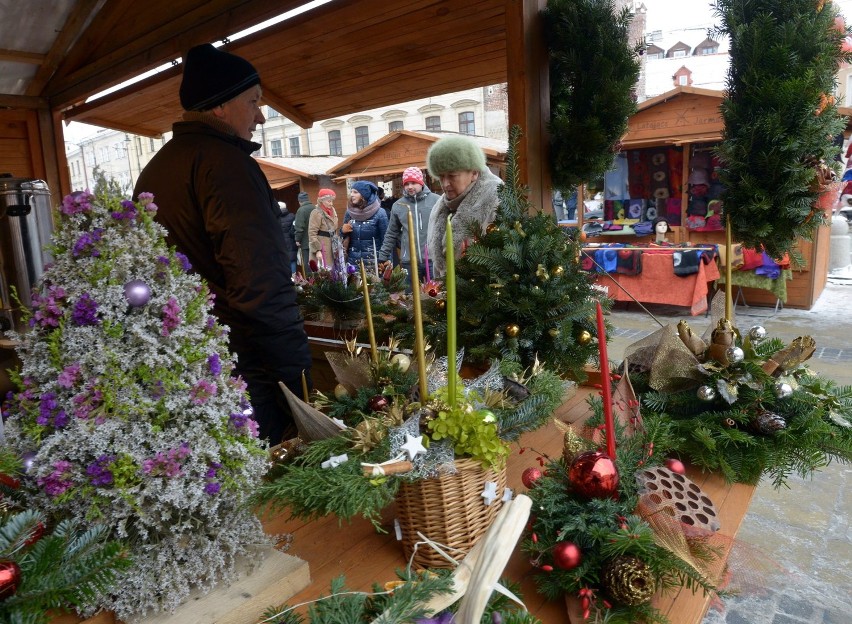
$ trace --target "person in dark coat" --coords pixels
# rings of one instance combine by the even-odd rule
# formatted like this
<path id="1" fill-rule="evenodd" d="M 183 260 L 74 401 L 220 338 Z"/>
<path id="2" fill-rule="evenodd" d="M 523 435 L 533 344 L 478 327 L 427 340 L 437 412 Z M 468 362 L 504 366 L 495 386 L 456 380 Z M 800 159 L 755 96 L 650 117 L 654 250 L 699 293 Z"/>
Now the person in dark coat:
<path id="1" fill-rule="evenodd" d="M 291 273 L 295 274 L 297 269 L 297 261 L 298 249 L 296 245 L 294 225 L 295 215 L 289 211 L 285 202 L 278 202 L 280 212 L 279 215 L 279 223 L 284 234 L 287 251 L 287 255 L 290 263 Z"/>
<path id="2" fill-rule="evenodd" d="M 294 229 L 296 244 L 301 254 L 301 262 L 304 275 L 307 276 L 311 274 L 309 263 L 311 256 L 309 249 L 310 245 L 308 227 L 309 229 L 310 216 L 315 209 L 315 205 L 311 203 L 307 192 L 301 191 L 298 195 L 299 206 L 297 210 L 294 225 Z"/>
<path id="3" fill-rule="evenodd" d="M 230 327 L 230 349 L 237 354 L 235 373 L 245 380 L 261 436 L 273 444 L 296 434 L 292 417 L 278 382 L 283 382 L 298 396 L 302 396 L 302 374 L 310 385 L 311 356 L 291 274 L 284 237 L 278 221 L 279 208 L 266 178 L 251 153 L 261 148 L 251 140 L 256 125 L 266 122 L 259 106 L 262 94 L 260 79 L 254 67 L 244 59 L 206 44 L 194 47 L 184 56 L 180 100 L 185 112 L 182 120 L 173 125 L 173 136 L 141 172 L 133 193 L 153 192 L 159 207 L 156 218 L 168 231 L 167 242 L 186 255 L 194 270 L 204 278 L 215 297 L 214 311 L 221 323 Z"/>
<path id="4" fill-rule="evenodd" d="M 372 183 L 364 181 L 357 181 L 352 186 L 349 197 L 349 201 L 341 230 L 343 235 L 349 238 L 347 256 L 348 263 L 358 265 L 362 259 L 368 270 L 374 272 L 378 270 L 375 261 L 382 246 L 388 223 L 387 213 L 381 209 L 377 187 Z"/>

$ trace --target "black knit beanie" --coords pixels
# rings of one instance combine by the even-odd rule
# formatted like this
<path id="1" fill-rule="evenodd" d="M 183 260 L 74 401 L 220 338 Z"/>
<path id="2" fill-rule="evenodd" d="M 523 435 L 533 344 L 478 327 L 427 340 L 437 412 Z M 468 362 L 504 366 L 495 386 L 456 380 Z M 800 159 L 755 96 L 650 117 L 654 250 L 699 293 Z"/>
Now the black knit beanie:
<path id="1" fill-rule="evenodd" d="M 184 59 L 183 77 L 179 92 L 181 104 L 186 111 L 206 111 L 226 102 L 253 86 L 260 83 L 260 77 L 252 64 L 240 57 L 218 49 L 209 43 L 191 48 Z"/>

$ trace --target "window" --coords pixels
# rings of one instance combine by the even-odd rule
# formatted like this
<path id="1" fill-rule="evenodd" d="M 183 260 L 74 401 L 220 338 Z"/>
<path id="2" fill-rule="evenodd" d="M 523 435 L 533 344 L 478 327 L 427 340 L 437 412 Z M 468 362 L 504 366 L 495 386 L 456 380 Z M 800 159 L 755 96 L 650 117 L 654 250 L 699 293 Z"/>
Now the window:
<path id="1" fill-rule="evenodd" d="M 472 135 L 475 134 L 475 130 L 474 113 L 469 111 L 470 112 L 464 112 L 459 114 L 459 132 L 463 134 L 468 134 Z"/>
<path id="2" fill-rule="evenodd" d="M 688 76 L 686 75 L 681 75 L 679 76 L 678 77 L 678 85 L 683 86 L 688 86 Z"/>
<path id="3" fill-rule="evenodd" d="M 403 131 L 403 121 L 398 120 L 396 121 L 392 121 L 389 123 L 388 130 L 390 132 Z"/>
<path id="4" fill-rule="evenodd" d="M 365 148 L 369 145 L 369 132 L 367 126 L 359 126 L 355 128 L 356 150 L 357 152 Z"/>
<path id="5" fill-rule="evenodd" d="M 85 153 L 84 151 L 84 156 L 85 164 L 89 166 L 95 166 L 97 163 L 95 157 L 94 148 L 92 148 L 92 153 Z"/>
<path id="6" fill-rule="evenodd" d="M 425 127 L 427 131 L 441 131 L 441 121 L 440 116 L 430 116 L 425 118 Z"/>
<path id="7" fill-rule="evenodd" d="M 300 142 L 299 137 L 289 137 L 289 150 L 291 156 L 301 156 L 300 149 Z"/>
<path id="8" fill-rule="evenodd" d="M 701 53 L 703 55 L 709 55 L 717 53 L 718 48 L 714 47 L 713 47 L 702 48 Z"/>
<path id="9" fill-rule="evenodd" d="M 266 115 L 267 119 L 275 118 L 280 116 L 280 113 L 271 107 L 267 107 L 267 113 Z"/>
<path id="10" fill-rule="evenodd" d="M 283 156 L 282 143 L 280 139 L 275 139 L 270 141 L 270 155 L 273 157 L 278 157 Z"/>
<path id="11" fill-rule="evenodd" d="M 100 162 L 108 162 L 111 160 L 109 151 L 109 147 L 100 147 L 99 152 Z"/>
<path id="12" fill-rule="evenodd" d="M 155 140 L 152 138 L 150 138 L 149 141 L 149 151 L 153 152 L 156 151 Z"/>
<path id="13" fill-rule="evenodd" d="M 333 130 L 328 132 L 329 150 L 329 155 L 338 156 L 342 156 L 342 149 L 341 134 L 339 130 Z"/>
<path id="14" fill-rule="evenodd" d="M 683 49 L 679 49 L 674 51 L 673 56 L 675 58 L 681 58 L 686 56 L 686 50 Z"/>

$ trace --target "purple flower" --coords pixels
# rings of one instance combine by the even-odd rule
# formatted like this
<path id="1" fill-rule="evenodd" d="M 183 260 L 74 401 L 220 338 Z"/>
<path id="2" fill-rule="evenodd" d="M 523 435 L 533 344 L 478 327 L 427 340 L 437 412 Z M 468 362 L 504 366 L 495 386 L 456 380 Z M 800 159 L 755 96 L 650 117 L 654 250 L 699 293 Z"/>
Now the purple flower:
<path id="1" fill-rule="evenodd" d="M 163 316 L 162 321 L 162 328 L 161 333 L 164 337 L 168 337 L 173 330 L 177 328 L 181 324 L 180 315 L 181 309 L 177 301 L 174 297 L 170 297 L 168 301 L 162 309 Z"/>
<path id="2" fill-rule="evenodd" d="M 65 367 L 58 377 L 57 380 L 58 385 L 65 388 L 71 388 L 76 384 L 79 378 L 81 366 L 79 362 L 75 362 L 70 365 Z"/>
<path id="3" fill-rule="evenodd" d="M 81 256 L 96 257 L 100 257 L 100 251 L 96 246 L 102 239 L 104 230 L 101 228 L 97 228 L 89 232 L 84 232 L 75 243 L 72 249 L 72 256 L 76 258 Z"/>
<path id="4" fill-rule="evenodd" d="M 209 482 L 205 485 L 204 492 L 210 495 L 214 495 L 218 493 L 221 489 L 221 485 L 217 482 Z"/>
<path id="5" fill-rule="evenodd" d="M 452 612 L 448 611 L 444 611 L 436 616 L 428 618 L 421 618 L 416 620 L 416 624 L 454 624 L 454 616 Z"/>
<path id="6" fill-rule="evenodd" d="M 153 458 L 145 459 L 142 464 L 142 468 L 144 473 L 151 476 L 163 476 L 171 478 L 181 475 L 182 462 L 190 453 L 190 449 L 188 443 L 184 442 L 179 447 L 171 449 L 166 453 L 158 452 Z"/>
<path id="7" fill-rule="evenodd" d="M 112 211 L 111 216 L 117 220 L 125 220 L 132 221 L 136 219 L 137 215 L 137 209 L 135 204 L 129 200 L 123 200 L 119 203 L 122 209 L 118 211 Z"/>
<path id="8" fill-rule="evenodd" d="M 65 215 L 69 216 L 80 213 L 85 213 L 91 211 L 91 202 L 95 197 L 87 191 L 77 191 L 65 196 L 60 207 L 60 212 Z"/>
<path id="9" fill-rule="evenodd" d="M 159 255 L 156 259 L 157 262 L 164 265 L 165 266 L 170 266 L 170 260 L 169 256 Z"/>
<path id="10" fill-rule="evenodd" d="M 149 391 L 152 398 L 157 399 L 161 398 L 166 394 L 165 385 L 162 380 L 156 380 L 152 385 Z"/>
<path id="11" fill-rule="evenodd" d="M 212 375 L 217 376 L 221 373 L 222 369 L 220 358 L 218 353 L 214 353 L 208 356 L 207 361 L 208 367 Z"/>
<path id="12" fill-rule="evenodd" d="M 60 407 L 55 394 L 51 392 L 47 392 L 42 395 L 39 405 L 39 413 L 35 420 L 37 424 L 43 426 L 51 426 L 59 430 L 68 424 L 68 417 L 65 411 Z"/>
<path id="13" fill-rule="evenodd" d="M 138 195 L 138 199 L 139 203 L 147 212 L 151 213 L 155 213 L 158 209 L 157 205 L 153 203 L 154 195 L 149 192 L 143 192 Z"/>
<path id="14" fill-rule="evenodd" d="M 53 472 L 48 476 L 37 479 L 38 486 L 43 487 L 48 495 L 56 497 L 64 493 L 73 486 L 71 469 L 73 465 L 67 461 L 61 460 L 53 463 L 54 468 Z"/>
<path id="15" fill-rule="evenodd" d="M 71 319 L 73 323 L 79 326 L 90 326 L 97 325 L 101 322 L 98 316 L 98 303 L 93 299 L 89 293 L 84 292 L 75 303 L 72 309 Z"/>
<path id="16" fill-rule="evenodd" d="M 192 389 L 190 393 L 192 403 L 196 405 L 201 405 L 207 402 L 211 397 L 216 396 L 218 389 L 216 384 L 210 381 L 201 378 Z"/>
<path id="17" fill-rule="evenodd" d="M 258 433 L 258 424 L 253 418 L 253 411 L 249 408 L 240 413 L 236 412 L 229 414 L 229 426 L 236 434 L 241 435 L 247 434 L 251 437 L 257 437 Z"/>
<path id="18" fill-rule="evenodd" d="M 184 270 L 187 271 L 191 270 L 192 266 L 188 259 L 186 255 L 176 251 L 174 255 Z"/>
<path id="19" fill-rule="evenodd" d="M 63 288 L 53 285 L 49 285 L 45 294 L 41 295 L 37 291 L 33 291 L 32 296 L 32 302 L 35 310 L 32 317 L 29 322 L 30 326 L 34 327 L 38 325 L 42 327 L 58 327 L 63 313 L 62 304 L 65 297 L 65 292 Z"/>
<path id="20" fill-rule="evenodd" d="M 74 406 L 74 416 L 80 420 L 84 420 L 88 419 L 94 410 L 100 407 L 103 401 L 103 394 L 90 383 L 84 392 L 76 395 L 71 399 Z M 95 420 L 95 424 L 101 424 L 106 420 L 101 410 Z"/>
<path id="21" fill-rule="evenodd" d="M 116 455 L 104 455 L 99 457 L 86 468 L 86 473 L 89 478 L 91 484 L 97 487 L 104 486 L 109 486 L 113 484 L 114 478 L 113 474 L 109 468 L 112 463 L 116 460 Z"/>

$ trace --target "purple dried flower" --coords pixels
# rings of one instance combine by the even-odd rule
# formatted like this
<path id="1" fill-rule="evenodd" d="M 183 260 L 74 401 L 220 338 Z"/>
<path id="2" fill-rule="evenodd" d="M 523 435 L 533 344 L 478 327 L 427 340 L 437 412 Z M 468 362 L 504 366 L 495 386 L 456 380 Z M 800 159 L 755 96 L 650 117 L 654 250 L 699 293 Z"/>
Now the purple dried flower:
<path id="1" fill-rule="evenodd" d="M 143 192 L 138 195 L 138 199 L 139 203 L 147 212 L 151 213 L 155 213 L 158 209 L 157 205 L 153 203 L 154 195 L 149 192 Z"/>
<path id="2" fill-rule="evenodd" d="M 79 419 L 84 420 L 89 418 L 92 411 L 101 406 L 103 399 L 103 394 L 90 383 L 84 392 L 76 395 L 71 399 L 74 406 L 74 416 Z M 101 411 L 95 420 L 96 424 L 101 424 L 105 419 Z"/>
<path id="3" fill-rule="evenodd" d="M 79 362 L 75 362 L 70 365 L 65 367 L 58 377 L 57 382 L 60 387 L 69 388 L 73 387 L 78 381 L 80 374 L 81 366 Z"/>
<path id="4" fill-rule="evenodd" d="M 207 359 L 208 368 L 213 376 L 217 376 L 221 373 L 222 369 L 220 358 L 218 353 L 214 353 L 209 355 Z"/>
<path id="5" fill-rule="evenodd" d="M 145 459 L 142 464 L 143 472 L 151 476 L 163 476 L 171 478 L 181 475 L 182 462 L 190 453 L 190 449 L 188 443 L 184 442 L 178 448 L 170 449 L 167 453 L 159 452 L 152 458 Z"/>
<path id="6" fill-rule="evenodd" d="M 178 261 L 184 270 L 187 271 L 191 270 L 192 266 L 188 259 L 186 255 L 176 251 L 175 256 Z"/>
<path id="7" fill-rule="evenodd" d="M 168 337 L 173 330 L 180 326 L 181 322 L 180 315 L 181 309 L 177 301 L 174 297 L 170 297 L 168 301 L 164 306 L 162 310 L 163 315 L 162 322 L 162 328 L 161 333 L 164 337 Z"/>
<path id="8" fill-rule="evenodd" d="M 216 396 L 218 389 L 216 383 L 204 379 L 200 379 L 190 392 L 191 402 L 196 405 L 201 405 L 207 402 L 211 397 Z"/>
<path id="9" fill-rule="evenodd" d="M 112 212 L 111 215 L 115 220 L 123 220 L 134 221 L 137 216 L 137 209 L 135 204 L 129 200 L 122 200 L 120 203 L 122 210 Z"/>
<path id="10" fill-rule="evenodd" d="M 37 479 L 38 486 L 43 487 L 48 495 L 56 497 L 64 493 L 73 486 L 71 469 L 73 465 L 67 461 L 61 460 L 53 463 L 54 468 L 53 472 L 48 476 Z"/>
<path id="11" fill-rule="evenodd" d="M 58 327 L 63 313 L 62 304 L 65 297 L 65 292 L 63 288 L 53 285 L 49 285 L 46 294 L 40 295 L 37 291 L 33 291 L 32 296 L 32 302 L 35 310 L 32 317 L 29 322 L 30 326 L 53 327 Z"/>
<path id="12" fill-rule="evenodd" d="M 87 190 L 85 191 L 77 191 L 65 196 L 60 207 L 60 212 L 65 215 L 69 216 L 80 213 L 85 213 L 91 211 L 91 202 L 96 198 Z"/>
<path id="13" fill-rule="evenodd" d="M 51 426 L 59 430 L 68 424 L 68 417 L 65 411 L 59 405 L 55 393 L 48 392 L 43 394 L 39 403 L 39 413 L 35 420 L 37 424 L 43 426 Z"/>
<path id="14" fill-rule="evenodd" d="M 89 478 L 91 484 L 97 487 L 102 486 L 109 486 L 113 484 L 114 478 L 113 474 L 109 468 L 111 464 L 115 461 L 116 455 L 104 455 L 99 457 L 86 468 L 86 473 Z"/>
<path id="15" fill-rule="evenodd" d="M 100 251 L 96 246 L 102 239 L 104 229 L 100 228 L 96 228 L 90 232 L 84 232 L 75 243 L 72 249 L 72 256 L 76 258 L 81 256 L 96 257 L 100 257 Z"/>
<path id="16" fill-rule="evenodd" d="M 98 316 L 98 305 L 88 292 L 84 292 L 75 303 L 72 309 L 71 319 L 73 323 L 79 326 L 90 326 L 97 325 L 101 322 Z"/>

